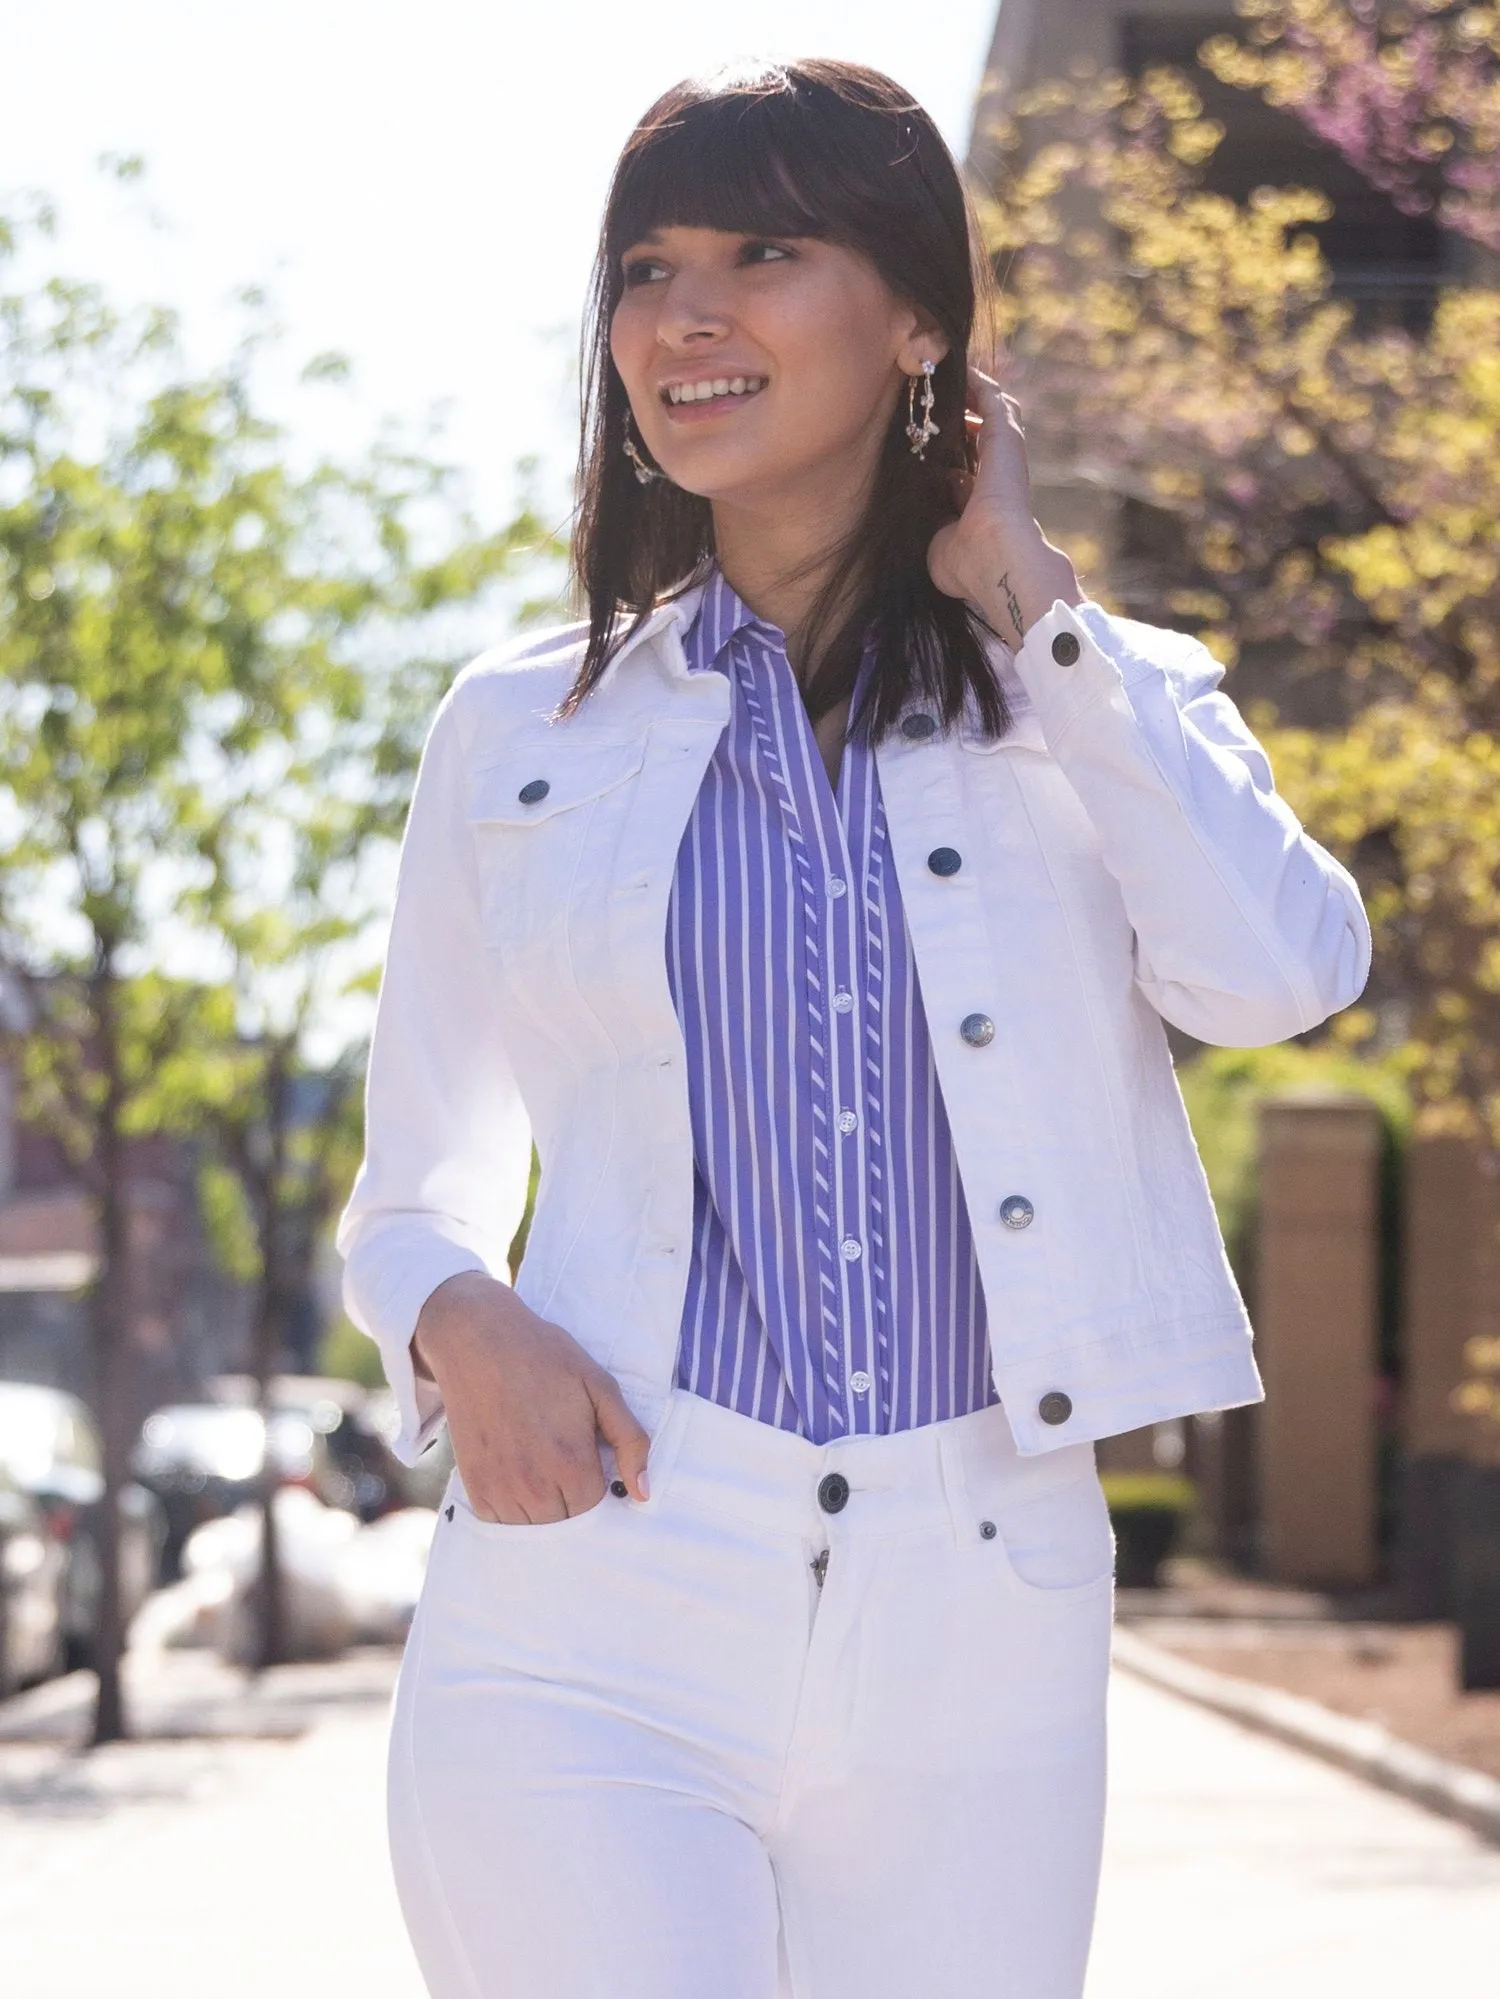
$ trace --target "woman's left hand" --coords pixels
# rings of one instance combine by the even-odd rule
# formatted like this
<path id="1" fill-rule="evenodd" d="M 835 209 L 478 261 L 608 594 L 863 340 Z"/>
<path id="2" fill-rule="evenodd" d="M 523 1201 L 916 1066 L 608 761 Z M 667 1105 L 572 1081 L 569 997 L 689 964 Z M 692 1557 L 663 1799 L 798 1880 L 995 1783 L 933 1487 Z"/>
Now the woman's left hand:
<path id="1" fill-rule="evenodd" d="M 972 603 L 1006 642 L 1019 647 L 1028 628 L 1060 599 L 1071 606 L 1084 601 L 1070 558 L 1049 543 L 1034 517 L 1023 428 L 1018 404 L 990 377 L 971 367 L 968 373 L 971 408 L 966 419 L 978 429 L 978 467 L 959 494 L 960 516 L 937 532 L 929 546 L 929 573 L 940 592 Z"/>

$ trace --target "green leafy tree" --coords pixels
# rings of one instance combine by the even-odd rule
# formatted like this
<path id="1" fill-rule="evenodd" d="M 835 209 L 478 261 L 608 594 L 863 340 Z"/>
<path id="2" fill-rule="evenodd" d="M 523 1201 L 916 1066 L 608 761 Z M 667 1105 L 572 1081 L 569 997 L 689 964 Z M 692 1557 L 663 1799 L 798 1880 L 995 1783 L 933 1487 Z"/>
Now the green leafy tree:
<path id="1" fill-rule="evenodd" d="M 345 850 L 388 834 L 401 809 L 417 721 L 439 667 L 422 635 L 453 607 L 473 601 L 544 536 L 528 515 L 489 535 L 476 529 L 446 469 L 386 441 L 354 467 L 303 461 L 292 438 L 256 409 L 254 338 L 214 374 L 191 376 L 164 314 L 119 315 L 89 287 L 46 284 L 0 297 L 0 879 L 9 950 L 29 972 L 35 1020 L 21 1052 L 24 1112 L 61 1138 L 96 1206 L 100 1256 L 91 1302 L 97 1407 L 106 1446 L 94 1740 L 125 1733 L 117 1500 L 137 1415 L 129 1379 L 131 1295 L 127 1149 L 132 1134 L 187 1123 L 233 1073 L 252 1091 L 264 1130 L 279 1129 L 273 1099 L 292 1063 L 282 1033 L 249 1057 L 243 968 L 255 954 L 247 827 L 257 828 L 267 906 L 285 894 L 285 871 L 273 867 L 278 820 L 309 822 L 309 791 L 336 780 Z M 262 1293 L 278 1282 L 280 1247 L 262 1266 Z"/>
<path id="2" fill-rule="evenodd" d="M 1500 709 L 1496 550 L 1500 547 L 1500 293 L 1472 284 L 1445 289 L 1423 329 L 1367 326 L 1336 292 L 1314 231 L 1330 208 L 1319 190 L 1263 188 L 1244 204 L 1204 189 L 1201 178 L 1222 137 L 1189 75 L 1156 70 L 1139 81 L 1100 76 L 1048 85 L 1013 105 L 994 136 L 1002 164 L 984 216 L 1006 276 L 1005 325 L 1027 392 L 1035 455 L 1149 524 L 1146 553 L 1110 565 L 1106 547 L 1082 550 L 1127 607 L 1195 629 L 1228 663 L 1273 660 L 1286 700 L 1317 679 L 1326 713 L 1319 726 L 1293 727 L 1271 707 L 1255 706 L 1283 787 L 1320 837 L 1354 866 L 1367 890 L 1378 944 L 1371 1007 L 1344 1019 L 1339 1034 L 1409 1040 L 1419 1128 L 1465 1129 L 1500 1146 L 1500 957 L 1494 948 L 1500 827 L 1492 807 Z"/>

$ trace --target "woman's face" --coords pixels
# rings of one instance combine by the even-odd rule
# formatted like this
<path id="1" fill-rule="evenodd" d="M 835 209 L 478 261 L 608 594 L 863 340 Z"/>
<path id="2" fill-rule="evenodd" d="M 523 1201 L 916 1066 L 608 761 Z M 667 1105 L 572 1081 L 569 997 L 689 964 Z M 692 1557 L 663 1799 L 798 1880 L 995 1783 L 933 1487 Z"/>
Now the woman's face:
<path id="1" fill-rule="evenodd" d="M 794 490 L 812 472 L 821 487 L 830 473 L 862 480 L 874 466 L 906 376 L 943 357 L 947 345 L 857 252 L 815 239 L 754 237 L 697 227 L 672 226 L 650 233 L 622 258 L 624 290 L 611 323 L 611 349 L 647 452 L 677 485 L 712 502 L 751 502 Z"/>

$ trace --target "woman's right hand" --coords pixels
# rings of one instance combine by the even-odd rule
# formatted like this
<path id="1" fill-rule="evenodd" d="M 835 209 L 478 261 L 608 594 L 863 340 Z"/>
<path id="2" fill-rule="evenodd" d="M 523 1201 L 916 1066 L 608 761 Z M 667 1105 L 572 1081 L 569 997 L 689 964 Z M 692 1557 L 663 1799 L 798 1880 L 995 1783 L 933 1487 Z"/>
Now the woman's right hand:
<path id="1" fill-rule="evenodd" d="M 630 1410 L 615 1379 L 564 1330 L 532 1313 L 511 1288 L 481 1273 L 468 1271 L 448 1279 L 427 1298 L 411 1342 L 417 1366 L 435 1380 L 442 1395 L 458 1471 L 471 1507 L 484 1521 L 515 1525 L 555 1522 L 597 1506 L 604 1496 L 604 1479 L 598 1437 L 613 1447 L 619 1474 L 634 1497 L 645 1500 L 648 1434 Z"/>

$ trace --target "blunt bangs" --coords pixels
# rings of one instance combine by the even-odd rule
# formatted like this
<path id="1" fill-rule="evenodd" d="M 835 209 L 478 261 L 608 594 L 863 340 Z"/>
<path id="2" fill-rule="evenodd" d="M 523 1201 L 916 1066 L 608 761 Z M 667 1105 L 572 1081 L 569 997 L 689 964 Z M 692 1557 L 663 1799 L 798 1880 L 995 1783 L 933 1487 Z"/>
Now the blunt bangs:
<path id="1" fill-rule="evenodd" d="M 789 96 L 711 98 L 683 108 L 643 135 L 623 164 L 610 206 L 608 253 L 615 260 L 654 231 L 671 227 L 700 227 L 735 234 L 830 238 L 828 190 L 807 184 L 823 177 L 817 173 L 820 132 Z M 793 145 L 785 128 L 792 121 L 803 127 Z"/>

